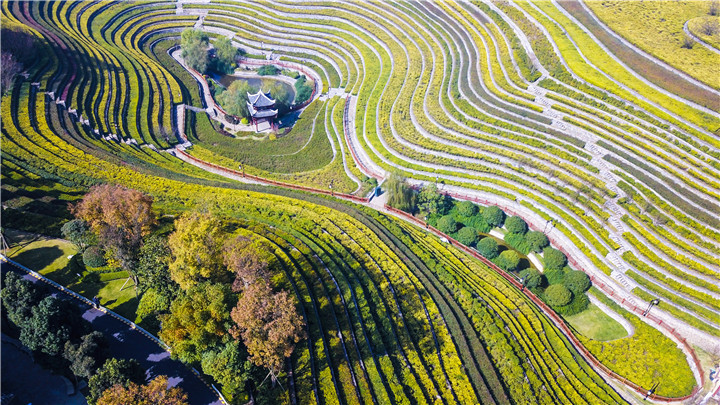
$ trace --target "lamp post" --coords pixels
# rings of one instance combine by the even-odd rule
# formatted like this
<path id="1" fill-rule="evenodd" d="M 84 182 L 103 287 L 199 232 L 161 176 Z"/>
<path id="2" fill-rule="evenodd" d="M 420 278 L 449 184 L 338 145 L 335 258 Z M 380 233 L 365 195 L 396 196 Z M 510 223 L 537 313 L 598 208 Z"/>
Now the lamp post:
<path id="1" fill-rule="evenodd" d="M 242 164 L 238 165 L 238 166 L 242 173 L 242 176 L 244 179 L 245 175 L 244 168 Z"/>
<path id="2" fill-rule="evenodd" d="M 331 192 L 331 195 L 334 196 L 333 185 L 333 181 L 331 181 L 329 185 L 329 188 Z"/>
<path id="3" fill-rule="evenodd" d="M 653 299 L 650 303 L 647 309 L 643 312 L 643 316 L 647 316 L 654 305 L 659 305 L 660 301 L 659 299 Z"/>
<path id="4" fill-rule="evenodd" d="M 648 399 L 647 398 L 653 394 L 657 388 L 659 384 L 660 383 L 656 383 L 648 390 L 643 399 L 644 401 Z"/>
<path id="5" fill-rule="evenodd" d="M 521 292 L 524 291 L 526 283 L 526 281 L 524 277 L 521 277 L 519 280 L 519 281 L 521 285 Z"/>

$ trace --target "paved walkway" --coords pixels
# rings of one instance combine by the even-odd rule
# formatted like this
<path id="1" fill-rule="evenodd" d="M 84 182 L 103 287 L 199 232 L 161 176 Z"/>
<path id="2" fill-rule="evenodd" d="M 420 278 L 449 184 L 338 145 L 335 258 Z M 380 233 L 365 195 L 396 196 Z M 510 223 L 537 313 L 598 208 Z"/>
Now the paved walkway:
<path id="1" fill-rule="evenodd" d="M 149 377 L 153 378 L 159 375 L 167 375 L 169 384 L 182 388 L 188 395 L 189 403 L 201 405 L 221 405 L 222 403 L 212 388 L 208 386 L 184 364 L 170 358 L 170 353 L 146 336 L 139 330 L 133 328 L 119 319 L 71 297 L 52 286 L 47 286 L 53 295 L 70 300 L 77 304 L 83 312 L 82 316 L 85 320 L 89 321 L 93 329 L 102 332 L 108 340 L 111 357 L 130 359 L 135 358 L 145 370 Z M 34 283 L 42 282 L 23 271 L 5 262 L 0 262 L 1 273 L 4 274 L 9 271 L 14 271 L 25 276 L 26 279 Z M 5 367 L 5 359 L 3 354 L 3 378 L 12 370 Z M 54 404 L 59 402 L 50 402 Z"/>

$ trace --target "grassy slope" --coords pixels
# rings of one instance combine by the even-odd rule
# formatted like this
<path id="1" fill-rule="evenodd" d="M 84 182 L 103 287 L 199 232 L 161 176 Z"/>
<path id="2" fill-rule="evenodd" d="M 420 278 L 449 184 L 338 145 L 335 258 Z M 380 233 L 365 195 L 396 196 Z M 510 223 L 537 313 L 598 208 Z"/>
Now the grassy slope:
<path id="1" fill-rule="evenodd" d="M 565 317 L 566 321 L 581 334 L 588 338 L 599 341 L 608 341 L 622 338 L 627 336 L 627 332 L 622 325 L 621 325 L 596 306 L 591 304 L 586 310 L 576 315 Z"/>

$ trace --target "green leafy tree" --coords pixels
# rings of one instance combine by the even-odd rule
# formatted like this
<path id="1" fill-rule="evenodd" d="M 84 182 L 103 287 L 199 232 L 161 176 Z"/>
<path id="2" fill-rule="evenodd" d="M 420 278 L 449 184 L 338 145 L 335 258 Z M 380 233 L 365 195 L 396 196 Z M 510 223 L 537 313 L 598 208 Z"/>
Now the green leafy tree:
<path id="1" fill-rule="evenodd" d="M 579 295 L 583 293 L 589 289 L 591 284 L 590 279 L 586 273 L 576 270 L 574 270 L 567 273 L 564 278 L 563 285 L 569 289 L 574 295 Z"/>
<path id="2" fill-rule="evenodd" d="M 206 282 L 197 285 L 180 294 L 171 304 L 169 314 L 161 315 L 162 328 L 158 336 L 172 348 L 172 356 L 186 363 L 193 363 L 200 362 L 203 354 L 223 343 L 223 338 L 227 335 L 228 329 L 226 325 L 230 318 L 230 310 L 233 304 L 232 296 L 229 285 L 223 284 L 213 284 Z"/>
<path id="3" fill-rule="evenodd" d="M 553 307 L 558 307 L 566 305 L 571 301 L 572 297 L 571 291 L 561 284 L 555 284 L 549 286 L 545 291 L 545 299 L 548 304 Z"/>
<path id="4" fill-rule="evenodd" d="M 485 237 L 480 240 L 477 244 L 476 248 L 481 255 L 491 260 L 496 258 L 499 253 L 499 248 L 496 240 L 491 237 Z"/>
<path id="5" fill-rule="evenodd" d="M 512 216 L 507 218 L 505 222 L 505 227 L 508 232 L 516 234 L 524 234 L 528 231 L 528 227 L 525 221 L 521 218 L 517 216 Z"/>
<path id="6" fill-rule="evenodd" d="M 97 246 L 91 246 L 85 250 L 82 254 L 83 262 L 87 268 L 96 268 L 104 266 L 108 263 L 105 257 L 105 253 L 101 247 Z"/>
<path id="7" fill-rule="evenodd" d="M 63 356 L 70 364 L 69 368 L 77 378 L 90 378 L 93 374 L 107 358 L 109 353 L 109 347 L 105 338 L 101 332 L 94 331 L 89 334 L 83 336 L 80 343 L 76 345 L 69 341 L 65 342 Z"/>
<path id="8" fill-rule="evenodd" d="M 544 274 L 547 280 L 550 285 L 558 284 L 562 284 L 564 281 L 565 273 L 565 269 L 545 269 Z"/>
<path id="9" fill-rule="evenodd" d="M 516 270 L 520 262 L 520 258 L 517 252 L 513 250 L 504 250 L 495 260 L 495 264 L 499 267 L 507 271 L 512 271 Z"/>
<path id="10" fill-rule="evenodd" d="M 456 232 L 457 228 L 457 223 L 452 215 L 446 215 L 437 220 L 437 227 L 442 233 L 448 234 Z"/>
<path id="11" fill-rule="evenodd" d="M 212 376 L 216 381 L 222 385 L 223 391 L 230 393 L 234 398 L 245 390 L 246 382 L 252 377 L 253 365 L 247 358 L 247 354 L 238 341 L 231 341 L 226 344 L 218 351 L 209 351 L 203 354 L 201 363 L 203 372 L 208 375 Z"/>
<path id="12" fill-rule="evenodd" d="M 417 198 L 418 209 L 429 214 L 440 214 L 444 213 L 444 196 L 441 195 L 435 183 L 428 183 L 421 188 Z"/>
<path id="13" fill-rule="evenodd" d="M 519 273 L 520 277 L 524 279 L 524 283 L 527 288 L 536 288 L 541 286 L 543 281 L 543 277 L 541 273 L 534 269 L 526 269 Z"/>
<path id="14" fill-rule="evenodd" d="M 2 301 L 8 318 L 12 323 L 21 328 L 32 317 L 32 308 L 36 307 L 41 299 L 36 287 L 32 283 L 21 276 L 13 272 L 8 272 L 5 276 L 3 287 L 0 293 L 2 297 Z"/>
<path id="15" fill-rule="evenodd" d="M 145 371 L 135 359 L 123 359 L 109 358 L 96 373 L 91 376 L 88 382 L 88 389 L 89 393 L 86 399 L 90 405 L 94 405 L 106 390 L 116 385 L 127 387 L 130 383 L 139 384 L 143 384 L 146 379 Z"/>
<path id="16" fill-rule="evenodd" d="M 169 312 L 172 300 L 169 296 L 164 294 L 153 288 L 148 288 L 142 295 L 138 304 L 135 322 L 138 323 L 143 323 L 143 327 L 155 329 L 160 327 L 158 316 Z"/>
<path id="17" fill-rule="evenodd" d="M 257 92 L 257 89 L 253 87 L 247 82 L 243 80 L 234 80 L 227 89 L 227 90 L 216 96 L 218 102 L 228 114 L 234 115 L 243 118 L 249 118 L 250 114 L 247 106 L 248 98 L 247 94 Z"/>
<path id="18" fill-rule="evenodd" d="M 484 220 L 488 224 L 492 227 L 499 227 L 503 225 L 505 218 L 505 213 L 501 209 L 496 206 L 488 206 L 483 209 L 482 215 Z"/>
<path id="19" fill-rule="evenodd" d="M 269 92 L 271 97 L 275 100 L 275 105 L 278 110 L 278 115 L 282 115 L 288 112 L 292 102 L 293 95 L 283 83 L 273 80 L 263 80 L 263 85 L 262 87 L 266 93 Z"/>
<path id="20" fill-rule="evenodd" d="M 312 95 L 313 87 L 307 80 L 305 76 L 303 75 L 296 80 L 294 87 L 295 87 L 295 95 L 294 104 L 301 104 L 310 99 Z"/>
<path id="21" fill-rule="evenodd" d="M 91 231 L 89 226 L 83 219 L 74 219 L 65 223 L 61 228 L 61 232 L 63 236 L 77 247 L 78 251 L 82 253 L 89 246 L 96 242 L 96 238 Z"/>
<path id="22" fill-rule="evenodd" d="M 546 270 L 556 270 L 563 269 L 567 263 L 567 259 L 564 253 L 554 248 L 550 247 L 546 247 L 543 251 L 543 259 L 544 265 Z"/>
<path id="23" fill-rule="evenodd" d="M 126 386 L 119 384 L 114 385 L 103 392 L 101 397 L 97 400 L 97 405 L 190 405 L 187 399 L 187 395 L 180 387 L 169 387 L 167 376 L 162 375 L 156 377 L 146 385 L 139 385 L 133 382 L 129 382 Z"/>
<path id="24" fill-rule="evenodd" d="M 392 173 L 386 182 L 386 187 L 389 194 L 388 199 L 388 205 L 394 208 L 407 212 L 414 212 L 416 205 L 415 194 L 407 183 L 406 179 L 401 175 L 396 173 Z"/>
<path id="25" fill-rule="evenodd" d="M 77 315 L 67 303 L 59 299 L 52 296 L 48 296 L 41 300 L 38 305 L 31 309 L 32 316 L 23 324 L 20 335 L 20 340 L 22 344 L 31 350 L 41 352 L 53 356 L 60 355 L 64 347 L 64 343 L 71 338 L 71 333 L 73 329 L 78 323 Z"/>
<path id="26" fill-rule="evenodd" d="M 204 281 L 221 282 L 230 282 L 231 274 L 223 265 L 223 257 L 222 253 L 224 241 L 226 237 L 219 220 L 210 214 L 203 214 L 195 212 L 183 215 L 175 223 L 176 231 L 169 236 L 168 244 L 172 253 L 172 259 L 169 265 L 170 276 L 181 288 L 186 290 Z"/>
<path id="27" fill-rule="evenodd" d="M 228 269 L 234 272 L 236 276 L 233 286 L 233 291 L 238 292 L 258 280 L 269 280 L 269 271 L 267 261 L 262 258 L 250 239 L 242 235 L 238 236 L 227 241 L 223 252 L 224 262 Z"/>
<path id="28" fill-rule="evenodd" d="M 526 241 L 531 252 L 539 252 L 549 245 L 549 241 L 546 235 L 539 231 L 529 231 L 526 235 Z"/>
<path id="29" fill-rule="evenodd" d="M 180 286 L 171 279 L 169 267 L 172 253 L 166 238 L 158 235 L 154 235 L 147 238 L 140 249 L 138 259 L 137 273 L 139 278 L 139 291 L 144 292 L 151 288 L 155 289 L 159 293 L 164 295 L 172 299 Z"/>
<path id="30" fill-rule="evenodd" d="M 232 73 L 234 66 L 236 57 L 238 53 L 238 49 L 234 47 L 229 39 L 225 37 L 214 40 L 213 45 L 215 49 L 214 69 L 219 72 L 228 74 Z"/>
<path id="31" fill-rule="evenodd" d="M 205 72 L 208 66 L 209 60 L 208 50 L 209 38 L 204 32 L 190 28 L 186 28 L 181 35 L 181 47 L 182 51 L 181 56 L 189 67 L 201 73 Z"/>
<path id="32" fill-rule="evenodd" d="M 257 74 L 261 76 L 273 75 L 277 75 L 280 71 L 276 66 L 270 65 L 264 65 L 258 69 Z"/>
<path id="33" fill-rule="evenodd" d="M 478 206 L 470 201 L 460 201 L 456 206 L 458 214 L 463 217 L 468 218 L 472 217 L 478 213 Z"/>
<path id="34" fill-rule="evenodd" d="M 471 227 L 463 227 L 457 232 L 456 239 L 459 242 L 467 246 L 471 246 L 475 244 L 478 239 L 478 235 L 477 230 Z"/>
<path id="35" fill-rule="evenodd" d="M 294 302 L 290 295 L 285 291 L 273 293 L 267 282 L 259 281 L 245 288 L 236 306 L 232 311 L 231 316 L 236 325 L 230 330 L 235 338 L 241 337 L 250 355 L 250 360 L 257 365 L 267 368 L 275 379 L 278 372 L 282 370 L 286 358 L 290 356 L 295 346 L 304 336 L 304 322 L 297 310 Z"/>

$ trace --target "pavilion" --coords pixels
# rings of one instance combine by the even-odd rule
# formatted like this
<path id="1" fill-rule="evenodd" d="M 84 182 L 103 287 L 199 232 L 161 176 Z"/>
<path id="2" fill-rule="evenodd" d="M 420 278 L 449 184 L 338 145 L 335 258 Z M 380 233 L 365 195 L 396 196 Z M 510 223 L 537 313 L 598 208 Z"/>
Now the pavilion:
<path id="1" fill-rule="evenodd" d="M 257 132 L 263 131 L 267 129 L 275 129 L 275 120 L 278 114 L 278 111 L 275 106 L 276 101 L 269 96 L 271 96 L 270 92 L 264 94 L 261 90 L 254 94 L 247 93 L 248 99 L 247 105 L 253 123 Z"/>

